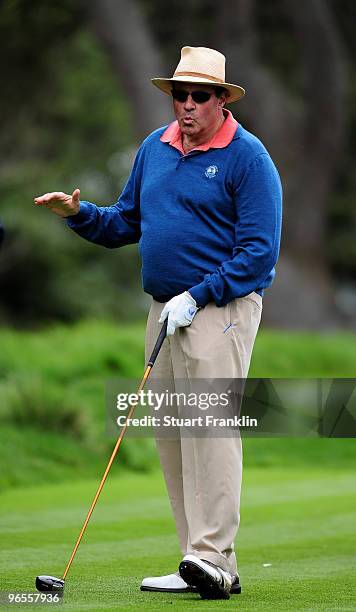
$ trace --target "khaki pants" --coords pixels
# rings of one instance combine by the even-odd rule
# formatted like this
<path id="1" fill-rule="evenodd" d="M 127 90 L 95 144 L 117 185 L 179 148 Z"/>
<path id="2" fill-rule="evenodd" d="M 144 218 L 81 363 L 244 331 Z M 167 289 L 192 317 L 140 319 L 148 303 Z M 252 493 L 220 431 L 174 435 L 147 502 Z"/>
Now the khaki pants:
<path id="1" fill-rule="evenodd" d="M 174 516 L 182 554 L 192 554 L 215 563 L 232 574 L 236 573 L 236 559 L 234 551 L 234 542 L 239 525 L 242 470 L 242 447 L 240 437 L 227 437 L 206 438 L 183 437 L 179 439 L 156 439 L 159 455 Z M 174 335 L 165 340 L 153 369 L 152 376 L 156 379 L 164 378 L 174 392 L 174 379 L 215 378 L 247 378 L 253 346 L 260 322 L 262 309 L 262 297 L 254 292 L 245 297 L 235 299 L 224 307 L 217 307 L 214 303 L 210 303 L 196 314 L 191 326 L 177 329 Z M 158 320 L 164 304 L 153 301 L 148 318 L 146 334 L 146 363 L 149 357 L 161 327 Z"/>

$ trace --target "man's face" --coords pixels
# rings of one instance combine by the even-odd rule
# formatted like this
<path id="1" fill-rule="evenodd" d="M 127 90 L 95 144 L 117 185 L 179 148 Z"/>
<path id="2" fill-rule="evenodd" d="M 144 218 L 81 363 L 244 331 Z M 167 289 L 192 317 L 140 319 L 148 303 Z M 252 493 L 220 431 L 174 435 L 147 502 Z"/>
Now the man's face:
<path id="1" fill-rule="evenodd" d="M 195 102 L 190 94 L 184 103 L 173 99 L 173 104 L 175 115 L 182 133 L 191 136 L 196 136 L 209 130 L 221 120 L 221 110 L 224 105 L 226 99 L 224 95 L 217 99 L 214 87 L 188 83 L 175 83 L 173 89 L 188 92 L 203 91 L 212 94 L 208 101 L 201 103 Z"/>

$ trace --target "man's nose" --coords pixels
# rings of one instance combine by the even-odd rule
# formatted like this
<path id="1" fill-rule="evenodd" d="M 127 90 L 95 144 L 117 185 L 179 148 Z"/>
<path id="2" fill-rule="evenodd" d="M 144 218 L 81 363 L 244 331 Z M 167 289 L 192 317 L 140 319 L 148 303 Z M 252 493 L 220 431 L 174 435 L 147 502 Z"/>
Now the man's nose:
<path id="1" fill-rule="evenodd" d="M 192 94 L 189 94 L 184 104 L 184 108 L 187 110 L 192 109 L 195 107 L 195 104 L 193 99 L 191 95 Z"/>

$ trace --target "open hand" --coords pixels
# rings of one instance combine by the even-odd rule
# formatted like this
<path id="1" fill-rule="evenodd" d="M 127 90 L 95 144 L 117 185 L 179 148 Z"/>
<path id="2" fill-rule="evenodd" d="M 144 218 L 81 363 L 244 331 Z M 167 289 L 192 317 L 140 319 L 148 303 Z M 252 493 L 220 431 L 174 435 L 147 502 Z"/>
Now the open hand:
<path id="1" fill-rule="evenodd" d="M 80 189 L 75 189 L 71 196 L 62 192 L 55 192 L 47 193 L 39 197 L 34 198 L 35 205 L 44 206 L 60 217 L 64 218 L 78 214 L 80 207 Z"/>

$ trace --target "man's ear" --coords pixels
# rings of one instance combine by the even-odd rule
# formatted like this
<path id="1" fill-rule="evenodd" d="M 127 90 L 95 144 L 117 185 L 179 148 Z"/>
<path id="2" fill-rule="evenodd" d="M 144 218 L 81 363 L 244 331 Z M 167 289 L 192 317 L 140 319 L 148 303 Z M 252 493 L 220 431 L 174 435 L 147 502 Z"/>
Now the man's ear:
<path id="1" fill-rule="evenodd" d="M 225 95 L 221 95 L 223 96 L 219 97 L 219 105 L 222 109 L 225 106 L 226 102 L 226 97 Z"/>

